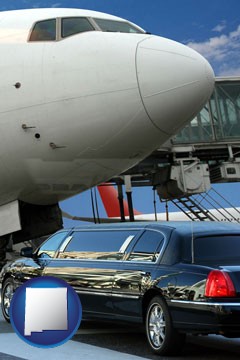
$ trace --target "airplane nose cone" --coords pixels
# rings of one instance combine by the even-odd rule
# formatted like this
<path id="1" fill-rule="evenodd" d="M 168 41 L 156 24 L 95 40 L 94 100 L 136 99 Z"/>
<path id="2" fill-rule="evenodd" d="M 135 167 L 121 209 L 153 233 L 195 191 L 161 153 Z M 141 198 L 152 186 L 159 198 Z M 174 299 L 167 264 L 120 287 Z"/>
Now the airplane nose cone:
<path id="1" fill-rule="evenodd" d="M 174 134 L 196 115 L 200 111 L 211 95 L 214 85 L 214 74 L 211 67 L 204 57 L 186 46 L 164 38 L 158 37 L 151 37 L 138 44 L 136 59 L 136 67 L 140 94 L 146 111 L 150 119 L 156 127 L 168 134 Z"/>

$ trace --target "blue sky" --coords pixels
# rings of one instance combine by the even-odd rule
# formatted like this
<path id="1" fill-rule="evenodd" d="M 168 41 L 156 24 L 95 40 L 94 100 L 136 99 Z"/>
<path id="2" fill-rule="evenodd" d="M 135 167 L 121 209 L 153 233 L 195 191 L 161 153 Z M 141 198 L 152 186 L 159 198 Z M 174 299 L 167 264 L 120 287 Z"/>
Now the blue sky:
<path id="1" fill-rule="evenodd" d="M 72 7 L 88 9 L 110 13 L 125 18 L 138 24 L 151 33 L 170 38 L 189 45 L 196 49 L 209 60 L 215 71 L 216 75 L 240 75 L 240 20 L 239 16 L 240 10 L 240 4 L 239 0 L 161 0 L 40 0 L 0 0 L 0 10 L 8 10 L 26 8 L 51 7 Z"/>
<path id="2" fill-rule="evenodd" d="M 125 18 L 136 23 L 151 33 L 172 39 L 191 46 L 205 56 L 211 64 L 217 76 L 240 76 L 240 1 L 238 0 L 164 0 L 41 0 L 1 0 L 0 5 L 0 11 L 28 8 L 49 7 L 67 7 L 88 9 L 105 12 Z M 86 192 L 62 203 L 62 208 L 76 215 L 87 216 L 91 215 L 90 197 L 90 193 Z M 152 197 L 151 189 L 134 189 L 133 194 L 134 200 L 134 204 L 141 212 L 153 212 Z M 239 184 L 226 184 L 217 186 L 217 190 L 220 191 L 236 206 L 240 205 Z M 105 214 L 99 200 L 100 213 L 103 217 Z M 162 204 L 158 204 L 158 211 L 163 211 L 164 209 Z M 72 223 L 67 221 L 66 224 L 71 227 Z"/>

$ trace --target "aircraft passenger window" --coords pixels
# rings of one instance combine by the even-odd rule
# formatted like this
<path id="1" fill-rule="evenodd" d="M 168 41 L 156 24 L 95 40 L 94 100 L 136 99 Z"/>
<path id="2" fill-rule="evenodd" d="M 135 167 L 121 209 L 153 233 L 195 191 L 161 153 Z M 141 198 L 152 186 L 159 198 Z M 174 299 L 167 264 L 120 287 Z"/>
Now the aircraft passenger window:
<path id="1" fill-rule="evenodd" d="M 29 41 L 52 41 L 56 40 L 56 19 L 49 19 L 51 20 L 47 20 L 41 21 L 36 23 L 32 31 Z"/>
<path id="2" fill-rule="evenodd" d="M 128 259 L 126 260 L 135 261 L 146 261 L 155 262 L 161 250 L 164 243 L 164 235 L 160 233 L 161 232 L 146 230 L 142 235 L 135 245 Z"/>
<path id="3" fill-rule="evenodd" d="M 130 24 L 128 22 L 111 20 L 103 19 L 98 19 L 94 18 L 94 20 L 101 29 L 102 31 L 107 32 L 113 32 L 132 33 L 144 33 L 144 32 Z"/>
<path id="4" fill-rule="evenodd" d="M 62 21 L 62 31 L 61 35 L 63 39 L 64 38 L 75 34 L 89 31 L 93 31 L 95 30 L 94 28 L 88 20 L 89 19 L 78 17 L 72 17 L 70 18 L 63 18 Z"/>
<path id="5" fill-rule="evenodd" d="M 87 259 L 110 260 L 121 260 L 124 254 L 122 250 L 124 244 L 127 239 L 131 236 L 131 241 L 134 237 L 137 231 L 76 231 L 72 236 L 72 238 L 69 243 L 66 247 L 63 253 L 59 253 L 59 257 L 64 258 Z"/>

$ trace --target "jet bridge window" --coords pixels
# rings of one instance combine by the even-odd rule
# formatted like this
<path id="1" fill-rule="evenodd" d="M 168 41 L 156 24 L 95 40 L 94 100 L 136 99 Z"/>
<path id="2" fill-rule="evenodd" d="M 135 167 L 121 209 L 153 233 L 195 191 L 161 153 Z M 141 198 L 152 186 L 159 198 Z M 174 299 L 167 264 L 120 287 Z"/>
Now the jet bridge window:
<path id="1" fill-rule="evenodd" d="M 94 20 L 103 32 L 113 32 L 132 33 L 146 33 L 135 27 L 129 23 L 128 22 L 111 20 L 103 19 L 98 19 L 94 18 Z"/>
<path id="2" fill-rule="evenodd" d="M 37 22 L 33 28 L 32 32 L 30 36 L 29 41 L 52 41 L 56 40 L 56 19 L 48 19 L 50 20 L 46 20 Z"/>
<path id="3" fill-rule="evenodd" d="M 89 31 L 93 31 L 95 30 L 87 18 L 75 17 L 71 17 L 69 18 L 63 18 L 62 21 L 62 31 L 61 35 L 63 39 L 64 38 L 75 34 Z"/>

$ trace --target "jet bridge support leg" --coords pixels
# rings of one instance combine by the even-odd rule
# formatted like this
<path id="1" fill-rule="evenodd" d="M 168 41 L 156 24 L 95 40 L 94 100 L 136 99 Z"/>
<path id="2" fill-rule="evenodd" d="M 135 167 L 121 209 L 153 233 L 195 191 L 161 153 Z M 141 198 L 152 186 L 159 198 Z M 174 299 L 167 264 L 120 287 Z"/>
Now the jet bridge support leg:
<path id="1" fill-rule="evenodd" d="M 124 208 L 123 193 L 122 185 L 120 184 L 118 184 L 118 194 L 119 206 L 120 210 L 121 222 L 125 222 L 126 221 L 125 216 Z"/>
<path id="2" fill-rule="evenodd" d="M 126 193 L 128 202 L 129 218 L 130 222 L 133 222 L 134 220 L 134 213 L 132 199 L 132 189 L 131 180 L 131 176 L 127 175 L 124 178 L 125 185 L 126 189 Z"/>
<path id="3" fill-rule="evenodd" d="M 126 192 L 127 196 L 128 203 L 129 213 L 129 218 L 130 222 L 133 222 L 134 220 L 133 203 L 132 202 L 132 192 Z"/>

